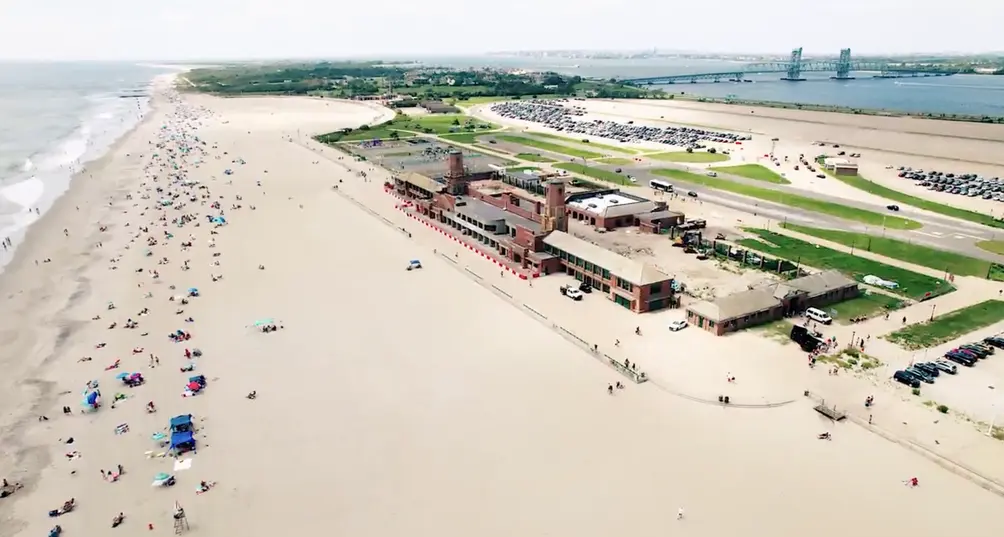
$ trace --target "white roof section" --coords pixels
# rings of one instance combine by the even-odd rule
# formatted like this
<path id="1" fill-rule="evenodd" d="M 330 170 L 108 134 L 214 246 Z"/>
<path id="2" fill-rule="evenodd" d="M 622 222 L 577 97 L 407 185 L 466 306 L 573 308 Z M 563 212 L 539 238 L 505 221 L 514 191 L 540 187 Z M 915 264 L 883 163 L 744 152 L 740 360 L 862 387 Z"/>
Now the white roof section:
<path id="1" fill-rule="evenodd" d="M 578 210 L 601 217 L 614 217 L 653 211 L 656 206 L 654 202 L 626 196 L 619 193 L 606 193 L 591 197 L 570 201 L 568 205 Z"/>
<path id="2" fill-rule="evenodd" d="M 561 231 L 554 231 L 544 238 L 544 243 L 606 269 L 614 275 L 635 285 L 646 285 L 671 279 L 670 276 L 649 264 L 630 259 Z"/>

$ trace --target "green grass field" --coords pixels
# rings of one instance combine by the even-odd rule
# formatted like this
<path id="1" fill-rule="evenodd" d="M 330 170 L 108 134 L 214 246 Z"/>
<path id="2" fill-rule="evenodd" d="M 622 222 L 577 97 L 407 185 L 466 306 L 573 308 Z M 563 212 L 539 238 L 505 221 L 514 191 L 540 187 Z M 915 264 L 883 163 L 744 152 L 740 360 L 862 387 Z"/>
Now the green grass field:
<path id="1" fill-rule="evenodd" d="M 887 199 L 936 213 L 993 227 L 1004 228 L 1004 222 L 1000 221 L 989 215 L 977 212 L 950 206 L 907 194 L 884 186 L 860 176 L 839 176 L 822 169 L 828 176 L 856 188 Z"/>
<path id="2" fill-rule="evenodd" d="M 976 244 L 978 247 L 986 251 L 997 254 L 1004 255 L 1004 241 L 1000 240 L 988 240 L 986 241 L 981 241 Z"/>
<path id="3" fill-rule="evenodd" d="M 634 162 L 632 159 L 620 157 L 610 157 L 606 158 L 597 159 L 596 162 L 612 165 L 629 165 Z"/>
<path id="4" fill-rule="evenodd" d="M 607 182 L 624 185 L 631 185 L 632 183 L 628 180 L 626 176 L 614 172 L 599 168 L 587 166 L 575 163 L 560 163 L 554 165 L 554 167 L 566 170 L 571 172 L 580 174 Z"/>
<path id="5" fill-rule="evenodd" d="M 922 225 L 916 221 L 825 201 L 756 186 L 743 184 L 720 178 L 714 178 L 703 175 L 672 169 L 655 169 L 653 173 L 672 179 L 698 184 L 754 198 L 854 221 L 877 226 L 883 225 L 892 229 L 918 229 Z"/>
<path id="6" fill-rule="evenodd" d="M 600 149 L 627 154 L 635 154 L 639 152 L 635 149 L 593 142 L 583 142 L 582 139 L 576 139 L 549 133 L 535 132 L 525 132 L 529 135 L 559 140 L 575 144 L 586 145 Z"/>
<path id="7" fill-rule="evenodd" d="M 888 290 L 895 294 L 918 300 L 926 297 L 928 293 L 933 297 L 952 291 L 954 287 L 940 279 L 824 247 L 783 235 L 761 229 L 748 228 L 744 231 L 757 235 L 759 239 L 742 239 L 737 243 L 748 248 L 786 259 L 794 263 L 804 264 L 819 269 L 836 269 L 860 282 L 869 274 L 898 283 L 899 288 Z"/>
<path id="8" fill-rule="evenodd" d="M 689 153 L 685 151 L 674 151 L 672 152 L 653 153 L 645 155 L 645 157 L 657 160 L 664 161 L 686 163 L 706 163 L 723 162 L 729 160 L 729 156 L 718 153 L 697 152 Z"/>
<path id="9" fill-rule="evenodd" d="M 953 274 L 986 278 L 990 270 L 991 262 L 951 252 L 936 249 L 891 238 L 875 236 L 861 233 L 822 229 L 790 223 L 786 223 L 781 225 L 787 229 L 883 256 Z"/>
<path id="10" fill-rule="evenodd" d="M 744 164 L 742 165 L 715 167 L 709 168 L 712 170 L 756 180 L 776 184 L 790 184 L 791 182 L 777 173 L 764 166 L 757 164 Z"/>
<path id="11" fill-rule="evenodd" d="M 850 324 L 850 319 L 858 317 L 870 317 L 885 311 L 898 309 L 904 305 L 904 300 L 878 293 L 864 293 L 859 297 L 830 306 L 825 309 L 835 311 L 834 319 L 840 324 Z"/>
<path id="12" fill-rule="evenodd" d="M 473 134 L 478 131 L 482 132 L 499 128 L 496 125 L 460 114 L 442 114 L 413 117 L 401 114 L 389 122 L 374 126 L 366 126 L 346 132 L 337 131 L 317 136 L 317 140 L 323 143 L 330 143 L 393 138 L 393 133 L 397 132 L 397 138 L 406 138 L 414 136 L 413 132 L 441 135 L 452 133 L 459 134 Z M 458 142 L 463 143 L 470 143 L 461 138 Z"/>
<path id="13" fill-rule="evenodd" d="M 498 134 L 494 136 L 499 140 L 522 145 L 569 156 L 586 159 L 592 159 L 604 157 L 605 155 L 585 150 L 526 137 L 503 134 Z"/>
<path id="14" fill-rule="evenodd" d="M 449 141 L 464 144 L 473 144 L 477 142 L 477 137 L 481 135 L 478 134 L 464 132 L 466 133 L 460 133 L 444 134 L 439 137 Z"/>
<path id="15" fill-rule="evenodd" d="M 968 333 L 1004 320 L 1004 302 L 996 300 L 988 300 L 983 302 L 942 315 L 936 316 L 933 321 L 912 325 L 887 335 L 885 338 L 907 349 L 912 350 L 930 347 L 950 341 Z"/>
<path id="16" fill-rule="evenodd" d="M 556 162 L 556 160 L 548 157 L 533 153 L 520 153 L 516 155 L 516 158 L 527 161 L 536 162 L 547 163 Z"/>

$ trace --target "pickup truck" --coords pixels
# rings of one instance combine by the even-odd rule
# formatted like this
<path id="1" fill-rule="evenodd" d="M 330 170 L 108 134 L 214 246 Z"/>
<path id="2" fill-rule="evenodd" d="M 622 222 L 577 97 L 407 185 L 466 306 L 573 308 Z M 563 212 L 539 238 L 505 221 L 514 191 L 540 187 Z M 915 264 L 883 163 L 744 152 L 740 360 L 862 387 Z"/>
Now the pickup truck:
<path id="1" fill-rule="evenodd" d="M 578 289 L 574 287 L 568 286 L 562 286 L 560 289 L 561 294 L 573 300 L 577 301 L 581 301 L 583 297 L 583 293 Z"/>

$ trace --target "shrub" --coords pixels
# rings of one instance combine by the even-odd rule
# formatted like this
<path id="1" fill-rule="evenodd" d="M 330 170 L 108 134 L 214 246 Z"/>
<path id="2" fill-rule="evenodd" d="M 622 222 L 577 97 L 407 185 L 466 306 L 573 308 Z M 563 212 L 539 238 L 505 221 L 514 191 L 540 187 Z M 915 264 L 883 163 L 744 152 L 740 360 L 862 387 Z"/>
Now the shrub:
<path id="1" fill-rule="evenodd" d="M 912 388 L 912 394 L 915 396 L 919 396 L 921 392 L 922 391 L 918 388 L 914 388 L 913 390 Z"/>
<path id="2" fill-rule="evenodd" d="M 707 150 L 707 152 L 710 154 L 714 154 L 717 152 L 716 148 L 712 147 Z"/>
<path id="3" fill-rule="evenodd" d="M 938 411 L 944 414 L 948 414 L 949 409 L 950 408 L 945 405 L 939 405 L 937 408 Z"/>

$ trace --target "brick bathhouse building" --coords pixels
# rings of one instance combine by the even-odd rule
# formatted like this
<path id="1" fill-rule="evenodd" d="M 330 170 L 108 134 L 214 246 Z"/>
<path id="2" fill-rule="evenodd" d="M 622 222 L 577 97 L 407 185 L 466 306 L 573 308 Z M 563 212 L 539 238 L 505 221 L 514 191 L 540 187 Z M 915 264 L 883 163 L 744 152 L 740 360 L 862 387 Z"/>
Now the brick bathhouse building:
<path id="1" fill-rule="evenodd" d="M 464 169 L 462 155 L 457 151 L 448 156 L 448 171 L 443 177 L 435 178 L 415 173 L 395 175 L 393 187 L 397 194 L 412 201 L 414 213 L 451 232 L 483 246 L 482 252 L 515 265 L 534 276 L 563 272 L 589 285 L 620 305 L 638 313 L 665 308 L 675 303 L 672 278 L 650 265 L 626 258 L 568 234 L 568 199 L 579 195 L 566 196 L 564 181 L 553 180 L 544 184 L 544 196 L 542 200 L 504 185 L 499 181 L 485 180 L 484 174 L 468 175 Z M 610 226 L 633 223 L 636 219 L 618 211 L 593 213 L 585 209 L 599 209 L 599 203 L 591 202 L 598 207 L 575 208 L 576 214 L 594 214 L 593 218 L 610 218 Z M 622 196 L 626 205 L 637 204 L 635 208 L 656 212 L 657 205 L 648 206 L 642 198 L 624 196 L 614 191 L 606 191 L 599 197 L 606 198 L 609 206 L 620 205 Z M 672 218 L 676 213 L 655 215 L 657 222 L 643 220 L 656 228 L 663 225 L 661 218 Z M 584 201 L 591 196 L 579 196 Z"/>
<path id="2" fill-rule="evenodd" d="M 834 269 L 784 282 L 774 282 L 729 295 L 712 301 L 701 301 L 686 307 L 688 323 L 718 335 L 774 321 L 805 310 L 810 307 L 820 308 L 857 297 L 859 293 L 858 283 Z"/>

